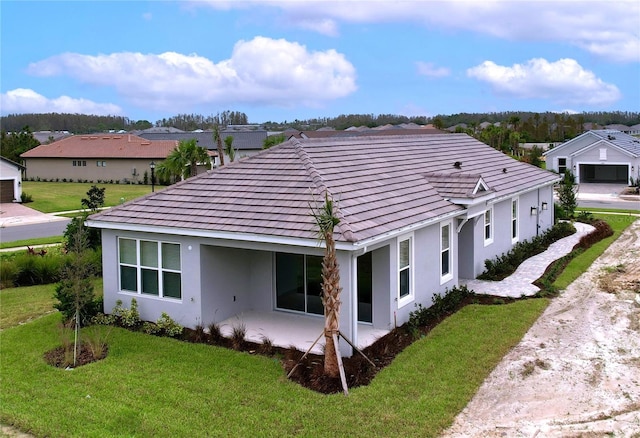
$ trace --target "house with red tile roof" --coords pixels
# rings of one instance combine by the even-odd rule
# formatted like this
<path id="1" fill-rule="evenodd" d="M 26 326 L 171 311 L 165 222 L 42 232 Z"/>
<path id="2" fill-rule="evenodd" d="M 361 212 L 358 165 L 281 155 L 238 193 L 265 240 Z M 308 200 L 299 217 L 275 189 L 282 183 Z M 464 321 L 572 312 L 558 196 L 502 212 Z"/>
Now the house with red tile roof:
<path id="1" fill-rule="evenodd" d="M 105 311 L 109 313 L 120 299 L 126 304 L 135 297 L 142 319 L 155 321 L 164 311 L 184 326 L 245 323 L 259 315 L 254 341 L 266 337 L 287 348 L 308 322 L 318 325 L 318 336 L 322 331 L 321 267 L 323 251 L 311 211 L 328 194 L 335 202 L 339 222 L 334 231 L 342 287 L 340 331 L 360 348 L 407 320 L 417 304 L 431 306 L 434 296 L 481 274 L 485 260 L 506 252 L 517 242 L 538 235 L 553 224 L 553 189 L 557 174 L 517 161 L 463 133 L 397 136 L 363 136 L 289 140 L 253 156 L 181 182 L 166 189 L 88 217 L 88 225 L 102 230 Z M 340 342 L 344 354 L 352 354 L 349 344 Z M 314 335 L 304 345 L 312 345 Z"/>
<path id="2" fill-rule="evenodd" d="M 170 152 L 178 146 L 178 141 L 152 141 L 130 134 L 121 134 L 108 133 L 104 134 L 76 135 L 47 144 L 41 145 L 22 154 L 26 172 L 25 179 L 60 180 L 114 181 L 138 183 L 143 181 L 145 171 L 150 179 L 150 163 L 164 160 Z"/>

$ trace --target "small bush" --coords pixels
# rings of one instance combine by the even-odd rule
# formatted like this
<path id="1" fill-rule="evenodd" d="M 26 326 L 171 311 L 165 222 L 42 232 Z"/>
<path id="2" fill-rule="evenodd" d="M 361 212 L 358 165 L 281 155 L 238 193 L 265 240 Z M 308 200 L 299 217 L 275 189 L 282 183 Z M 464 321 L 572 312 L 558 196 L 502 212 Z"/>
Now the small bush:
<path id="1" fill-rule="evenodd" d="M 175 337 L 181 334 L 183 330 L 182 326 L 174 321 L 166 312 L 162 312 L 161 316 L 156 322 L 156 324 L 162 332 L 165 335 L 169 337 Z"/>
<path id="2" fill-rule="evenodd" d="M 222 339 L 222 335 L 220 326 L 216 323 L 212 323 L 208 325 L 208 328 L 209 332 L 212 342 L 217 343 Z"/>
<path id="3" fill-rule="evenodd" d="M 122 307 L 122 300 L 117 300 L 116 305 L 113 310 L 112 313 L 116 320 L 117 325 L 128 328 L 132 328 L 136 327 L 140 325 L 141 321 L 136 299 L 132 297 L 130 307 L 129 309 Z"/>
<path id="4" fill-rule="evenodd" d="M 158 335 L 161 331 L 161 329 L 155 323 L 146 321 L 142 325 L 142 331 L 147 334 L 152 335 Z"/>
<path id="5" fill-rule="evenodd" d="M 581 238 L 577 246 L 581 248 L 586 249 L 603 239 L 612 236 L 614 232 L 610 225 L 606 222 L 602 220 L 597 220 L 592 222 L 592 226 L 594 226 L 595 230 Z"/>
<path id="6" fill-rule="evenodd" d="M 108 315 L 100 312 L 95 315 L 91 320 L 91 324 L 98 325 L 112 325 L 116 324 L 116 319 L 114 315 L 110 314 Z"/>
<path id="7" fill-rule="evenodd" d="M 238 350 L 242 350 L 245 342 L 246 331 L 246 327 L 243 323 L 233 327 L 231 341 L 233 349 Z"/>
<path id="8" fill-rule="evenodd" d="M 446 290 L 444 296 L 438 294 L 434 294 L 433 299 L 433 304 L 429 307 L 424 307 L 421 303 L 416 304 L 416 310 L 410 312 L 408 324 L 409 331 L 416 335 L 420 327 L 424 327 L 456 311 L 465 300 L 473 295 L 473 291 L 471 291 L 464 285 L 462 286 L 456 286 L 451 289 Z"/>
<path id="9" fill-rule="evenodd" d="M 87 346 L 96 360 L 106 357 L 108 349 L 107 342 L 112 329 L 106 329 L 96 326 L 86 327 L 84 333 L 85 345 Z"/>
<path id="10" fill-rule="evenodd" d="M 21 197 L 21 202 L 24 203 L 28 203 L 33 202 L 33 196 L 25 192 L 22 192 Z"/>

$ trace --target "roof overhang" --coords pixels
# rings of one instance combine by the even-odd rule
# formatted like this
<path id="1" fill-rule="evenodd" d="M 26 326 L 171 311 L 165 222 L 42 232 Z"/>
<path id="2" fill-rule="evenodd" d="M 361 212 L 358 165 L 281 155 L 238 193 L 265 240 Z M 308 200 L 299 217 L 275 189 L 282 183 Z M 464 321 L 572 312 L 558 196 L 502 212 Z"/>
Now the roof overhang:
<path id="1" fill-rule="evenodd" d="M 496 195 L 493 191 L 484 195 L 471 198 L 447 198 L 448 201 L 458 205 L 462 205 L 467 207 L 472 206 L 479 204 L 488 202 L 496 197 Z"/>
<path id="2" fill-rule="evenodd" d="M 291 237 L 244 233 L 237 233 L 184 228 L 164 227 L 148 225 L 116 223 L 105 221 L 87 219 L 84 224 L 89 227 L 103 229 L 145 233 L 174 235 L 241 242 L 292 246 L 310 248 L 324 247 L 324 243 L 317 239 L 291 238 Z M 335 241 L 336 250 L 349 251 L 360 251 L 364 248 L 415 230 L 464 214 L 466 210 L 456 210 L 456 211 L 434 217 L 417 223 L 357 242 Z"/>
<path id="3" fill-rule="evenodd" d="M 503 200 L 513 198 L 522 194 L 537 190 L 544 187 L 553 185 L 562 180 L 563 179 L 559 176 L 550 181 L 544 182 L 524 189 L 495 198 L 489 204 L 494 204 Z"/>

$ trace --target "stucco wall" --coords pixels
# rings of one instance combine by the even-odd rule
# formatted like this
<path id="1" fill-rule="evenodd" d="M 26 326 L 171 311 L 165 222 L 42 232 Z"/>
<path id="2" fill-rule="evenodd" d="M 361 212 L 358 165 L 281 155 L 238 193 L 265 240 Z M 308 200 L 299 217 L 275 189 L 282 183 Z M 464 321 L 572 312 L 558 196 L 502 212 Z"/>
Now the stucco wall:
<path id="1" fill-rule="evenodd" d="M 19 202 L 21 199 L 22 190 L 21 183 L 22 180 L 21 175 L 21 169 L 11 164 L 4 161 L 5 160 L 0 160 L 0 179 L 4 181 L 5 180 L 11 180 L 13 187 L 14 200 Z"/>
<path id="2" fill-rule="evenodd" d="M 143 180 L 145 170 L 148 175 L 148 180 L 150 185 L 151 172 L 149 165 L 151 161 L 158 162 L 162 159 L 129 159 L 99 158 L 87 159 L 80 157 L 76 159 L 66 158 L 25 158 L 26 174 L 27 179 L 37 178 L 50 180 L 58 178 L 60 180 L 64 179 L 77 181 L 77 179 L 92 181 L 126 180 L 136 183 Z M 86 166 L 73 166 L 73 160 L 86 161 Z M 104 162 L 105 166 L 98 166 L 97 162 Z M 137 173 L 133 176 L 133 168 Z"/>

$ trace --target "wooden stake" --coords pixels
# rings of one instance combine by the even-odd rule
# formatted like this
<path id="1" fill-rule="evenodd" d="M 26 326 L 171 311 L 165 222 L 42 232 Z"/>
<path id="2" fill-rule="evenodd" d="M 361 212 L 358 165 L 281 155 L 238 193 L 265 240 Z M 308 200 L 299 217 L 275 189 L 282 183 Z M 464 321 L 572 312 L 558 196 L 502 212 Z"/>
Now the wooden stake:
<path id="1" fill-rule="evenodd" d="M 339 369 L 341 381 L 343 389 L 345 396 L 349 395 L 348 394 L 348 388 L 345 375 L 343 364 L 339 348 L 338 339 L 336 332 L 332 333 L 332 337 L 335 349 L 338 362 Z"/>
<path id="2" fill-rule="evenodd" d="M 340 331 L 339 332 L 340 336 L 348 342 L 351 347 L 357 351 L 359 353 L 374 367 L 376 367 L 376 366 L 361 350 L 357 347 Z"/>
<path id="3" fill-rule="evenodd" d="M 302 356 L 298 362 L 287 375 L 287 378 L 289 378 L 295 370 L 306 357 L 324 334 L 324 330 L 317 338 L 313 343 L 306 353 Z"/>

